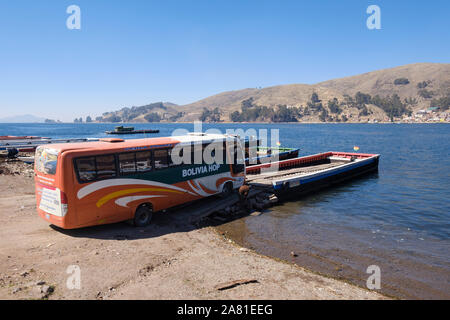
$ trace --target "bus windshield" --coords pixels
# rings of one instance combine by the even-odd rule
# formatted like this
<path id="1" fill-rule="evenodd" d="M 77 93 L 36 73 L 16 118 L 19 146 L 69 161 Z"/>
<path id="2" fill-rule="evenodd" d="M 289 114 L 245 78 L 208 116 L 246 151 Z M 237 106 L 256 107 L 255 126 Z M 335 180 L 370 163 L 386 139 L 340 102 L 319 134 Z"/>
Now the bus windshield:
<path id="1" fill-rule="evenodd" d="M 54 175 L 56 172 L 57 162 L 59 151 L 54 149 L 46 148 L 38 148 L 36 151 L 35 158 L 36 170 L 39 172 L 50 175 Z"/>

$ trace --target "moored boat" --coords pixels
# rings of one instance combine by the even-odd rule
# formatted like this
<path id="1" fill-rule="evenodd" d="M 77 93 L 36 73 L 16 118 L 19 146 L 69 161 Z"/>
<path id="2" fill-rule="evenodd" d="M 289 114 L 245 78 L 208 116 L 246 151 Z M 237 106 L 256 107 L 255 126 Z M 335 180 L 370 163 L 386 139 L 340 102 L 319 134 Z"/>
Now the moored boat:
<path id="1" fill-rule="evenodd" d="M 131 127 L 117 126 L 114 131 L 105 131 L 106 134 L 134 134 L 153 133 L 159 133 L 159 130 L 155 129 L 151 129 L 135 130 L 134 127 Z"/>

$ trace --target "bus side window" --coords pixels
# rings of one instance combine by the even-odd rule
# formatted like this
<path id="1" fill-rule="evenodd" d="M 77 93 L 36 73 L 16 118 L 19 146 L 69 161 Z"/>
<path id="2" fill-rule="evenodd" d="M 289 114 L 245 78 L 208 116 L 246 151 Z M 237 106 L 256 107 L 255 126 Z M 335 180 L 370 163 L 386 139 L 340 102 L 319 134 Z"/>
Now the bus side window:
<path id="1" fill-rule="evenodd" d="M 158 150 L 154 150 L 154 153 L 155 169 L 159 169 L 168 167 L 168 150 L 166 149 L 162 149 Z"/>
<path id="2" fill-rule="evenodd" d="M 230 164 L 232 165 L 236 163 L 236 157 L 234 141 L 233 141 L 227 140 L 229 141 L 224 142 L 225 146 L 225 153 L 226 159 L 225 163 Z"/>
<path id="3" fill-rule="evenodd" d="M 237 164 L 244 164 L 245 160 L 243 156 L 243 151 L 239 145 L 237 144 L 235 144 L 234 148 L 235 162 Z"/>
<path id="4" fill-rule="evenodd" d="M 245 171 L 245 166 L 244 164 L 245 162 L 242 156 L 242 152 L 241 148 L 238 148 L 236 141 L 233 148 L 233 155 L 234 159 L 233 160 L 232 170 L 234 174 L 240 173 Z"/>
<path id="5" fill-rule="evenodd" d="M 187 166 L 193 164 L 193 145 L 191 144 L 184 146 L 181 154 L 183 160 L 182 161 L 182 165 Z"/>
<path id="6" fill-rule="evenodd" d="M 104 156 L 98 156 L 96 157 L 97 179 L 104 179 L 114 177 L 116 176 L 116 164 L 114 155 L 106 155 Z"/>
<path id="7" fill-rule="evenodd" d="M 168 149 L 168 166 L 172 167 L 173 166 L 177 166 L 178 164 L 173 163 L 172 156 L 172 148 L 170 149 Z M 181 159 L 183 156 L 183 149 L 181 149 L 180 154 Z"/>
<path id="8" fill-rule="evenodd" d="M 95 179 L 96 177 L 96 166 L 95 157 L 90 157 L 86 158 L 80 158 L 75 160 L 76 164 L 77 171 L 80 181 L 85 182 L 89 182 Z"/>
<path id="9" fill-rule="evenodd" d="M 223 151 L 223 163 L 225 164 L 229 164 L 229 162 L 227 158 L 227 151 L 226 144 L 226 140 L 224 140 L 222 145 Z"/>
<path id="10" fill-rule="evenodd" d="M 136 172 L 136 168 L 135 153 L 122 153 L 124 154 L 119 154 L 119 166 L 120 174 L 122 175 L 133 174 Z"/>
<path id="11" fill-rule="evenodd" d="M 212 153 L 211 153 L 214 158 L 216 164 L 217 164 L 221 165 L 226 163 L 226 158 L 225 147 L 223 142 L 215 142 L 215 147 Z"/>
<path id="12" fill-rule="evenodd" d="M 198 143 L 192 143 L 191 154 L 191 164 L 202 164 L 203 162 L 203 148 L 202 144 Z"/>
<path id="13" fill-rule="evenodd" d="M 142 152 L 137 152 L 136 155 L 136 161 L 137 171 L 140 172 L 144 172 L 151 171 L 152 169 L 152 161 L 151 152 L 149 151 L 146 151 Z"/>

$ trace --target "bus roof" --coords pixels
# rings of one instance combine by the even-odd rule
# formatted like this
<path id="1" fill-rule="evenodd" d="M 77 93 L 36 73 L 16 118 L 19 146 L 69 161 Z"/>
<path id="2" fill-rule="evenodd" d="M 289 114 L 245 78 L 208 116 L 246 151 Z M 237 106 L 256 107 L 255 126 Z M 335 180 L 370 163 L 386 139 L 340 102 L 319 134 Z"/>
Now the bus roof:
<path id="1" fill-rule="evenodd" d="M 184 144 L 195 142 L 211 142 L 215 140 L 222 140 L 228 138 L 236 138 L 232 136 L 219 134 L 197 134 L 193 133 L 188 135 L 167 137 L 146 138 L 140 139 L 130 139 L 126 140 L 113 138 L 102 138 L 98 141 L 71 143 L 65 143 L 42 145 L 39 146 L 54 149 L 63 152 L 71 150 L 107 150 L 119 148 L 135 148 L 145 146 L 165 146 L 177 144 L 179 143 Z"/>

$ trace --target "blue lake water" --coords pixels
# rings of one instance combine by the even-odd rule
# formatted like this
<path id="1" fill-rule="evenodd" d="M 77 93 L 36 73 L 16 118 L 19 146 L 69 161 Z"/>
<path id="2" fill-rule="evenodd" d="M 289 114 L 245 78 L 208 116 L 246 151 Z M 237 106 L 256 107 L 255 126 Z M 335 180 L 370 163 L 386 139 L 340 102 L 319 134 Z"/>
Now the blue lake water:
<path id="1" fill-rule="evenodd" d="M 359 153 L 381 153 L 379 172 L 272 208 L 259 217 L 247 216 L 219 227 L 240 243 L 249 246 L 262 253 L 288 260 L 323 274 L 344 279 L 364 287 L 369 274 L 365 272 L 369 265 L 378 265 L 381 271 L 381 291 L 398 297 L 415 298 L 450 298 L 450 125 L 446 124 L 203 124 L 203 129 L 217 128 L 223 132 L 227 129 L 278 129 L 281 146 L 301 148 L 301 155 L 330 151 L 353 151 L 353 146 L 359 146 Z M 80 137 L 105 137 L 104 131 L 113 129 L 113 124 L 0 124 L 0 135 L 36 135 L 57 138 Z M 160 134 L 133 135 L 126 138 L 169 136 L 176 129 L 182 128 L 193 131 L 193 124 L 132 124 L 136 129 L 151 128 L 160 129 Z M 297 253 L 297 257 L 290 256 L 291 251 Z"/>

